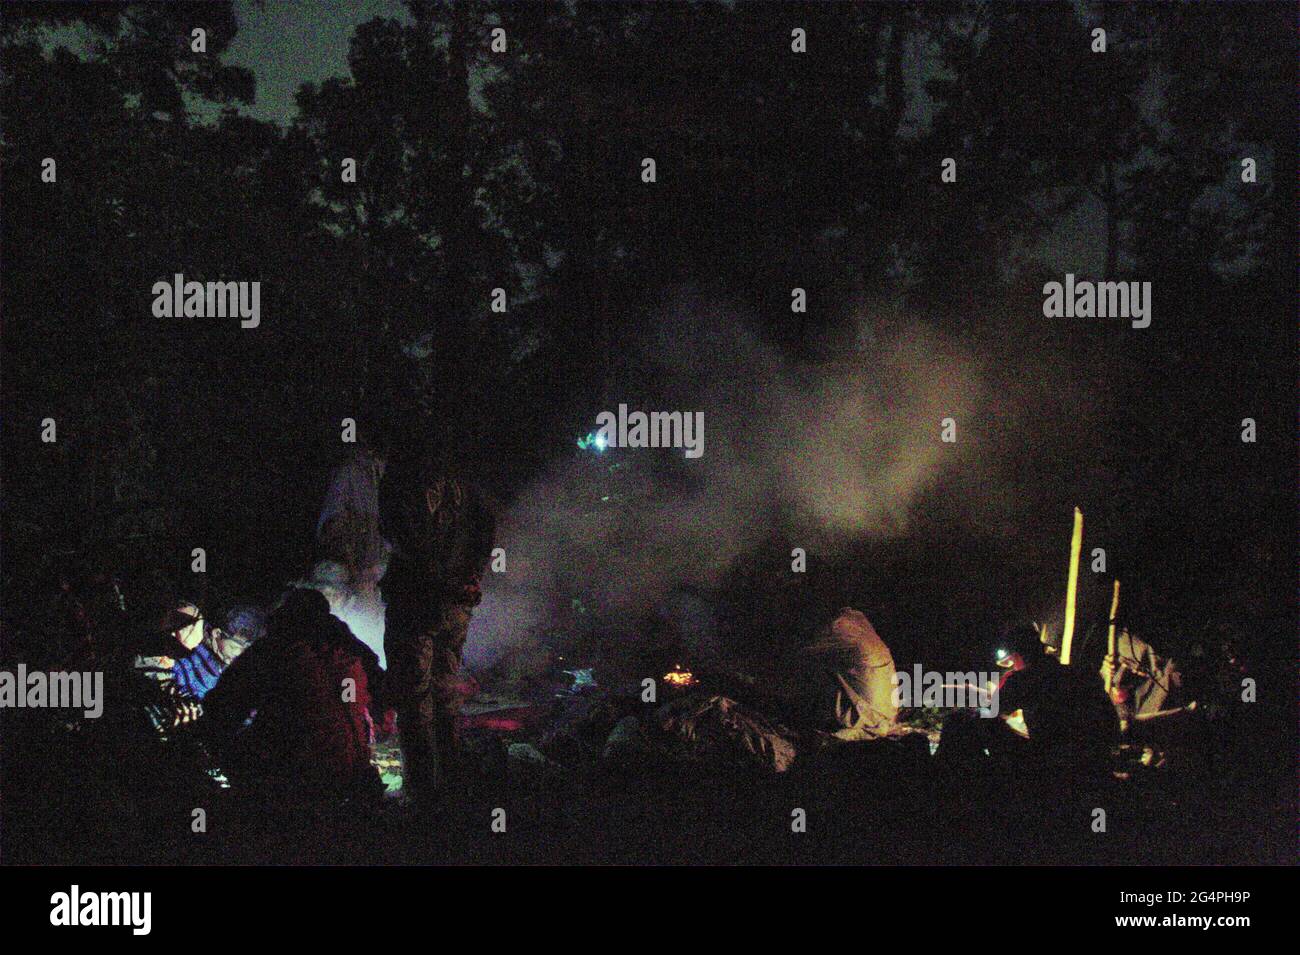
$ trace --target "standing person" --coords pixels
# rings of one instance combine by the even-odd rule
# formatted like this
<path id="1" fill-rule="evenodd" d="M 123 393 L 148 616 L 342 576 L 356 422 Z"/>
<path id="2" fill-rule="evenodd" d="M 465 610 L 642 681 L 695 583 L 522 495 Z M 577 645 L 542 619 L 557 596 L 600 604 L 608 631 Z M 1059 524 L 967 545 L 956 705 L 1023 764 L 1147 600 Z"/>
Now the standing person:
<path id="1" fill-rule="evenodd" d="M 382 432 L 377 429 L 374 435 L 363 437 L 363 441 L 349 457 L 332 471 L 316 530 L 321 556 L 342 566 L 348 574 L 348 585 L 356 593 L 365 596 L 373 595 L 387 563 L 389 547 L 379 530 L 379 489 L 387 464 L 387 452 Z"/>
<path id="2" fill-rule="evenodd" d="M 371 416 L 364 420 L 361 444 L 332 471 L 317 526 L 317 560 L 304 586 L 321 591 L 329 601 L 332 613 L 348 624 L 354 633 L 377 655 L 381 669 L 388 667 L 383 645 L 384 608 L 378 584 L 385 572 L 391 548 L 379 530 L 379 487 L 388 464 L 387 430 Z"/>
<path id="3" fill-rule="evenodd" d="M 380 489 L 381 531 L 394 547 L 381 587 L 386 606 L 384 643 L 389 667 L 386 689 L 397 710 L 400 745 L 404 756 L 406 782 L 420 807 L 427 810 L 455 773 L 459 744 L 456 725 L 460 703 L 456 679 L 472 611 L 481 598 L 480 581 L 491 555 L 496 522 L 482 494 L 457 475 L 448 454 L 426 454 L 407 462 L 393 462 Z"/>

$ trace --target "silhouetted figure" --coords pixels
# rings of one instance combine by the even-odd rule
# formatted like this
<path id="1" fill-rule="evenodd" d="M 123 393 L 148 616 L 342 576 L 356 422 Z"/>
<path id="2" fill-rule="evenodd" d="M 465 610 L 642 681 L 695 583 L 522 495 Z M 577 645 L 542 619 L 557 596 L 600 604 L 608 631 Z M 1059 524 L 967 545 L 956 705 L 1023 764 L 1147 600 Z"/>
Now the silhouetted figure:
<path id="1" fill-rule="evenodd" d="M 320 556 L 347 569 L 349 588 L 361 595 L 374 595 L 387 564 L 390 547 L 379 531 L 379 489 L 387 464 L 387 453 L 378 442 L 371 441 L 361 445 L 342 463 L 332 471 L 316 530 Z"/>
<path id="2" fill-rule="evenodd" d="M 327 600 L 315 591 L 294 588 L 271 614 L 266 635 L 237 659 L 205 700 L 205 729 L 219 749 L 236 788 L 285 806 L 314 802 L 377 797 L 382 788 L 370 759 L 372 728 L 370 678 L 379 671 L 374 654 L 351 634 L 346 625 L 330 614 Z"/>
<path id="3" fill-rule="evenodd" d="M 845 607 L 809 650 L 824 662 L 827 673 L 824 687 L 819 687 L 818 728 L 830 732 L 840 740 L 863 740 L 889 736 L 896 730 L 898 709 L 894 686 L 895 666 L 891 651 L 862 612 Z"/>
<path id="4" fill-rule="evenodd" d="M 998 661 L 1008 669 L 997 694 L 1000 715 L 1012 726 L 1018 712 L 1028 738 L 1022 751 L 1031 766 L 1053 778 L 1074 781 L 1103 779 L 1109 770 L 1111 751 L 1118 741 L 1118 717 L 1093 673 L 1080 666 L 1063 666 L 1043 652 L 1036 628 L 1022 623 L 1003 636 L 1006 656 Z"/>
<path id="5" fill-rule="evenodd" d="M 495 522 L 482 494 L 454 475 L 447 456 L 426 455 L 417 460 L 391 466 L 383 481 L 380 500 L 383 536 L 395 547 L 380 587 L 386 604 L 385 631 L 389 698 L 397 709 L 400 740 L 405 763 L 405 781 L 418 803 L 427 807 L 454 768 L 458 751 L 457 720 L 460 703 L 456 680 L 472 611 L 481 598 L 479 583 L 491 555 Z"/>
<path id="6" fill-rule="evenodd" d="M 975 709 L 956 711 L 946 717 L 937 757 L 941 768 L 957 781 L 972 774 L 989 773 L 1005 785 L 1004 791 L 1019 797 L 1053 798 L 1063 792 L 1078 791 L 1105 780 L 1110 772 L 1112 749 L 1118 741 L 1118 718 L 1095 674 L 1083 667 L 1062 665 L 1045 653 L 1036 628 L 1027 623 L 1011 627 L 1002 637 L 995 658 L 1004 672 L 996 695 L 996 716 L 983 716 Z"/>

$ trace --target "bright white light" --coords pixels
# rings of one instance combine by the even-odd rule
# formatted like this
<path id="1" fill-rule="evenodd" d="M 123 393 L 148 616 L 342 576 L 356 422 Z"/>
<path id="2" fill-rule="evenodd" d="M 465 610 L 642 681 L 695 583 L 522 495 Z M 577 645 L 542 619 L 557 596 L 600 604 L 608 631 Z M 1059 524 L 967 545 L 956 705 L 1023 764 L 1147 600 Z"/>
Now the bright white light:
<path id="1" fill-rule="evenodd" d="M 598 451 L 604 451 L 607 446 L 607 441 L 604 435 L 598 434 L 595 438 L 595 445 Z"/>
<path id="2" fill-rule="evenodd" d="M 384 650 L 384 632 L 385 628 L 384 605 L 376 594 L 368 599 L 354 595 L 332 610 L 333 615 L 348 625 L 354 635 L 376 653 L 381 669 L 386 669 L 386 656 Z"/>

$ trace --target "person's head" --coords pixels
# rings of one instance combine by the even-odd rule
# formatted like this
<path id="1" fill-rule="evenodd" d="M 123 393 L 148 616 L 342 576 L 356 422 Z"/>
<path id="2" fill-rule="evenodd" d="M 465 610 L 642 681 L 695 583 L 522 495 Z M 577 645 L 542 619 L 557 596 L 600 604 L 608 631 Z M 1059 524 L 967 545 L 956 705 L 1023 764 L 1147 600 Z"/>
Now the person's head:
<path id="1" fill-rule="evenodd" d="M 1020 670 L 1032 665 L 1042 654 L 1039 630 L 1034 624 L 1027 622 L 1018 622 L 1005 629 L 1000 638 L 995 654 L 995 660 L 998 667 L 1008 670 Z"/>
<path id="2" fill-rule="evenodd" d="M 232 608 L 226 614 L 225 625 L 212 631 L 214 649 L 227 664 L 231 662 L 256 641 L 266 634 L 266 616 L 259 608 L 252 606 L 240 605 Z"/>
<path id="3" fill-rule="evenodd" d="M 257 606 L 240 604 L 230 608 L 226 615 L 224 630 L 231 637 L 247 644 L 252 644 L 265 635 L 267 622 L 265 612 Z"/>
<path id="4" fill-rule="evenodd" d="M 272 610 L 268 620 L 268 633 L 280 637 L 288 635 L 304 633 L 330 616 L 330 607 L 327 598 L 317 590 L 303 587 L 291 587 Z"/>
<path id="5" fill-rule="evenodd" d="M 196 604 L 184 598 L 167 601 L 162 607 L 156 623 L 156 628 L 158 632 L 166 635 L 186 652 L 194 650 L 203 640 L 205 631 L 202 613 Z"/>

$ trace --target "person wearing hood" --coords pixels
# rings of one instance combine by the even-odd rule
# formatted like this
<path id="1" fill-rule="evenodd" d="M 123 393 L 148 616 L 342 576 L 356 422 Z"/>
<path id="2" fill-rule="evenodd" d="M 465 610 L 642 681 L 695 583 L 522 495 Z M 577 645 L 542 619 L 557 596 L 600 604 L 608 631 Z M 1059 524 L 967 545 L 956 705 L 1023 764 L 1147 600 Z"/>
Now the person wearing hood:
<path id="1" fill-rule="evenodd" d="M 205 700 L 205 730 L 228 767 L 236 786 L 267 797 L 270 802 L 330 801 L 375 797 L 383 790 L 370 760 L 373 726 L 371 682 L 379 667 L 374 653 L 354 636 L 346 624 L 331 615 L 327 599 L 317 591 L 293 587 L 270 616 L 266 635 L 235 660 Z"/>
<path id="2" fill-rule="evenodd" d="M 899 708 L 895 696 L 895 665 L 891 652 L 866 616 L 857 610 L 845 607 L 810 649 L 814 656 L 825 662 L 828 672 L 823 692 L 817 695 L 820 703 L 819 728 L 830 731 L 837 739 L 852 741 L 881 738 L 895 734 Z"/>

